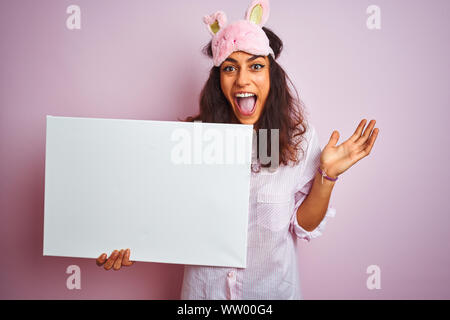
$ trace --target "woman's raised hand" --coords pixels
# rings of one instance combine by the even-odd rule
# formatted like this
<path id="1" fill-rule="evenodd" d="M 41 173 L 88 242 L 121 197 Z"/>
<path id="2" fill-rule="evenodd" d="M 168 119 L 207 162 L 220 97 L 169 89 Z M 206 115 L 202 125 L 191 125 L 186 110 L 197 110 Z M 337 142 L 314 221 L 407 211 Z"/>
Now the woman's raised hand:
<path id="1" fill-rule="evenodd" d="M 105 253 L 102 254 L 97 258 L 96 263 L 99 267 L 100 266 L 104 265 L 104 269 L 109 270 L 112 268 L 115 270 L 119 270 L 122 266 L 130 266 L 134 264 L 134 261 L 129 261 L 130 255 L 130 249 L 121 249 L 120 251 L 116 250 L 114 250 L 111 254 L 109 258 L 107 258 L 107 254 Z"/>
<path id="2" fill-rule="evenodd" d="M 364 129 L 367 122 L 364 118 L 359 124 L 354 133 L 349 139 L 339 145 L 336 145 L 339 139 L 339 132 L 335 130 L 332 134 L 328 143 L 323 150 L 320 158 L 321 166 L 326 172 L 327 176 L 335 177 L 341 174 L 361 159 L 369 155 L 376 140 L 379 130 L 378 128 L 374 128 L 376 121 L 371 119 L 368 126 Z"/>

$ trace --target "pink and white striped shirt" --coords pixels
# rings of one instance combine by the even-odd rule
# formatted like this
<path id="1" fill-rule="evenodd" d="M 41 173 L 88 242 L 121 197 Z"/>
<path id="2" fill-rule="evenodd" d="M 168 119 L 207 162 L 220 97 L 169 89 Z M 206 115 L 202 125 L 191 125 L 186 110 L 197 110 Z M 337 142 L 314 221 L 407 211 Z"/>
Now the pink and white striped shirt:
<path id="1" fill-rule="evenodd" d="M 301 161 L 296 165 L 281 166 L 274 172 L 270 172 L 267 168 L 259 167 L 252 171 L 250 185 L 249 220 L 248 229 L 247 268 L 214 267 L 209 266 L 185 265 L 183 282 L 180 299 L 302 299 L 298 270 L 296 251 L 296 242 L 298 238 L 308 241 L 321 235 L 328 218 L 335 216 L 336 210 L 329 206 L 324 218 L 317 228 L 309 232 L 303 229 L 298 223 L 296 217 L 297 210 L 311 190 L 312 184 L 320 162 L 321 151 L 317 134 L 315 128 L 311 125 L 307 125 L 304 139 L 301 143 L 301 149 L 306 151 L 304 157 L 299 153 Z"/>

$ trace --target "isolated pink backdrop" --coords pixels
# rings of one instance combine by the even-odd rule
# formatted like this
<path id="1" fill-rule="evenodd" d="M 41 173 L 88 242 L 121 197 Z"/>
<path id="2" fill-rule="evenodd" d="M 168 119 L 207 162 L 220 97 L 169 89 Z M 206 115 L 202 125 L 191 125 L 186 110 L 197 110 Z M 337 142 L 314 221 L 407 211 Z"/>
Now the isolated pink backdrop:
<path id="1" fill-rule="evenodd" d="M 380 133 L 371 154 L 342 175 L 334 188 L 331 203 L 337 210 L 337 216 L 330 221 L 323 236 L 298 246 L 303 295 L 307 299 L 450 299 L 450 239 L 448 231 L 450 220 L 450 206 L 448 198 L 449 169 L 450 45 L 450 2 L 446 0 L 425 1 L 349 0 L 297 1 L 271 0 L 272 12 L 266 25 L 280 36 L 286 45 L 279 61 L 291 77 L 307 107 L 310 119 L 318 130 L 322 148 L 334 129 L 341 133 L 340 143 L 351 135 L 362 118 L 376 119 Z M 230 21 L 242 18 L 250 1 L 191 1 L 46 0 L 34 1 L 0 1 L 0 238 L 0 299 L 21 299 L 178 299 L 183 273 L 182 265 L 138 263 L 130 269 L 107 272 L 96 266 L 93 260 L 42 256 L 43 235 L 44 181 L 46 115 L 158 120 L 174 120 L 196 113 L 198 97 L 213 62 L 201 54 L 201 49 L 211 39 L 200 18 L 220 9 L 226 12 Z M 81 290 L 67 290 L 65 269 L 72 263 L 81 267 Z M 71 3 L 81 7 L 81 30 L 66 29 L 67 8 Z M 368 30 L 366 8 L 373 3 L 381 8 L 381 30 Z M 366 268 L 377 264 L 381 269 L 381 290 L 368 290 Z"/>

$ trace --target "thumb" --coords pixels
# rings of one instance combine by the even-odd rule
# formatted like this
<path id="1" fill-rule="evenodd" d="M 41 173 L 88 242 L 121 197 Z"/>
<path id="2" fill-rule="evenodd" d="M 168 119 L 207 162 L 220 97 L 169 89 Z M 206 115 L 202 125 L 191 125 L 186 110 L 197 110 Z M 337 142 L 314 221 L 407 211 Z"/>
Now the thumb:
<path id="1" fill-rule="evenodd" d="M 328 146 L 334 146 L 336 145 L 338 141 L 340 136 L 338 131 L 334 130 L 327 145 Z"/>

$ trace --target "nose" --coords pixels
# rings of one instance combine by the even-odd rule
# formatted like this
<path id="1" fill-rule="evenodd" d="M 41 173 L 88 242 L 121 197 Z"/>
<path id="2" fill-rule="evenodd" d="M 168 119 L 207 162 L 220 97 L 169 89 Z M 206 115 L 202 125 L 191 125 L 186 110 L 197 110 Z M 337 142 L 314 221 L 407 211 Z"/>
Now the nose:
<path id="1" fill-rule="evenodd" d="M 239 87 L 246 87 L 249 83 L 250 85 L 250 72 L 244 69 L 241 69 L 237 75 L 236 84 Z"/>

